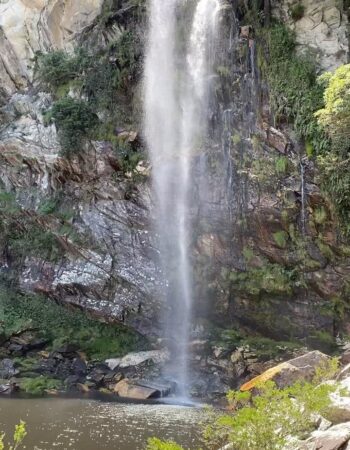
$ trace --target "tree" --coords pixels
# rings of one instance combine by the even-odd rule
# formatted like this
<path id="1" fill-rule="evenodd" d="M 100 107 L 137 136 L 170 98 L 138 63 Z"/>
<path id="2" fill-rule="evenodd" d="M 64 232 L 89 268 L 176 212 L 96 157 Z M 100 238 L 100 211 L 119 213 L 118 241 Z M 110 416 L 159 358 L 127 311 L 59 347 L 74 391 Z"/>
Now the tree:
<path id="1" fill-rule="evenodd" d="M 315 114 L 319 123 L 325 130 L 331 139 L 332 143 L 333 152 L 346 157 L 350 149 L 350 64 L 339 67 L 333 74 L 326 73 L 320 77 L 320 83 L 323 83 L 325 87 L 324 98 L 325 106 Z"/>

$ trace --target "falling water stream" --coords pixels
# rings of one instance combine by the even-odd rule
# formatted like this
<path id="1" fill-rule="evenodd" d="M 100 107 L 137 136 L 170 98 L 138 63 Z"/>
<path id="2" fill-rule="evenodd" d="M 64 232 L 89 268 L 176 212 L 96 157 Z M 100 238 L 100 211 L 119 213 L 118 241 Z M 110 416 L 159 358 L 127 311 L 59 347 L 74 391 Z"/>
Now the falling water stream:
<path id="1" fill-rule="evenodd" d="M 182 9 L 187 7 L 191 0 L 151 0 L 149 34 L 145 67 L 145 134 L 152 164 L 155 213 L 155 222 L 159 243 L 162 278 L 164 285 L 164 336 L 167 340 L 172 356 L 172 362 L 167 369 L 167 374 L 177 381 L 179 396 L 187 397 L 188 375 L 188 351 L 190 336 L 192 310 L 194 301 L 192 276 L 193 270 L 191 262 L 191 242 L 193 233 L 191 217 L 191 210 L 193 206 L 193 159 L 207 133 L 209 99 L 212 76 L 212 60 L 213 44 L 217 35 L 218 15 L 220 7 L 219 0 L 200 0 L 196 2 L 191 24 L 187 36 L 180 32 L 180 19 Z"/>

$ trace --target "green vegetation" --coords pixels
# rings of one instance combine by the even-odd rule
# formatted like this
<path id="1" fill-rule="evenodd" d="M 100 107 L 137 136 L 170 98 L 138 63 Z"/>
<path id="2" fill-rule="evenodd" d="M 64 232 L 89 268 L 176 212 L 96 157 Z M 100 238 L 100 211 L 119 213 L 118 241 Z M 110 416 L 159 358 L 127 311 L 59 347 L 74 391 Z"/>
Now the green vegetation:
<path id="1" fill-rule="evenodd" d="M 74 344 L 92 359 L 100 359 L 113 356 L 121 356 L 142 346 L 141 339 L 126 328 L 119 325 L 111 325 L 98 322 L 83 312 L 77 309 L 70 309 L 61 305 L 50 299 L 35 295 L 23 295 L 14 292 L 13 288 L 9 289 L 3 288 L 0 291 L 0 321 L 3 334 L 7 336 L 28 329 L 36 329 L 41 336 L 49 340 L 52 349 L 58 348 L 65 344 Z"/>
<path id="2" fill-rule="evenodd" d="M 321 207 L 316 208 L 314 212 L 313 213 L 313 217 L 315 221 L 316 224 L 320 225 L 324 224 L 327 220 L 328 216 L 327 212 L 324 206 L 319 206 Z"/>
<path id="3" fill-rule="evenodd" d="M 236 291 L 258 297 L 263 293 L 274 295 L 278 295 L 282 294 L 287 295 L 291 294 L 294 286 L 300 285 L 300 281 L 296 270 L 289 270 L 277 264 L 272 264 L 267 262 L 263 267 L 255 268 L 251 268 L 244 272 L 232 272 L 228 274 L 228 280 L 232 283 L 233 287 Z"/>
<path id="4" fill-rule="evenodd" d="M 280 157 L 278 157 L 275 162 L 275 166 L 276 172 L 280 175 L 286 175 L 288 170 L 289 162 L 288 158 L 284 156 Z"/>
<path id="5" fill-rule="evenodd" d="M 297 3 L 297 4 L 292 6 L 290 10 L 290 14 L 291 18 L 295 21 L 297 21 L 303 18 L 305 12 L 305 8 L 303 4 L 301 3 Z"/>
<path id="6" fill-rule="evenodd" d="M 48 391 L 53 390 L 57 390 L 62 388 L 62 383 L 60 380 L 51 378 L 45 376 L 41 376 L 36 378 L 29 378 L 21 380 L 21 388 L 27 393 L 32 395 L 41 396 Z"/>
<path id="7" fill-rule="evenodd" d="M 240 347 L 242 347 L 249 351 L 253 352 L 260 361 L 265 361 L 281 357 L 285 357 L 288 355 L 292 356 L 294 350 L 300 347 L 300 343 L 289 341 L 278 341 L 260 336 L 245 336 L 240 330 L 234 329 L 214 329 L 211 336 L 211 341 L 215 346 L 223 348 L 223 349 L 231 352 Z"/>
<path id="8" fill-rule="evenodd" d="M 343 156 L 347 155 L 350 145 L 350 134 L 349 130 L 350 120 L 350 64 L 339 67 L 333 74 L 327 73 L 322 75 L 319 80 L 325 86 L 324 97 L 325 107 L 320 109 L 315 115 L 320 123 L 324 128 L 331 139 L 333 148 L 335 152 Z"/>
<path id="9" fill-rule="evenodd" d="M 350 65 L 341 66 L 333 74 L 327 73 L 317 79 L 317 68 L 311 53 L 301 55 L 296 52 L 296 43 L 294 33 L 282 24 L 275 24 L 268 28 L 263 28 L 257 19 L 257 33 L 260 41 L 259 52 L 259 63 L 263 74 L 268 81 L 270 101 L 277 126 L 287 122 L 293 124 L 299 138 L 304 141 L 306 154 L 310 157 L 316 155 L 320 172 L 320 180 L 323 190 L 329 195 L 345 235 L 350 235 L 350 159 L 348 155 L 350 144 L 350 70 Z M 290 13 L 294 20 L 299 20 L 303 14 L 303 7 L 301 3 L 294 6 Z M 277 172 L 283 173 L 283 161 L 276 161 L 276 168 Z"/>
<path id="10" fill-rule="evenodd" d="M 248 392 L 229 392 L 227 397 L 231 406 L 232 414 L 214 414 L 210 419 L 210 424 L 206 427 L 204 435 L 208 448 L 220 448 L 227 444 L 232 444 L 235 450 L 282 450 L 291 436 L 302 438 L 306 432 L 312 431 L 315 427 L 315 414 L 320 414 L 327 417 L 330 404 L 330 394 L 338 389 L 338 384 L 328 384 L 323 382 L 333 377 L 337 370 L 337 361 L 333 359 L 330 363 L 318 369 L 312 382 L 298 382 L 287 388 L 278 388 L 274 382 L 270 381 L 258 386 L 258 395 Z M 167 443 L 151 439 L 148 450 L 178 450 L 182 448 L 171 442 Z"/>
<path id="11" fill-rule="evenodd" d="M 58 88 L 67 84 L 78 77 L 86 70 L 89 65 L 89 56 L 84 50 L 77 50 L 72 56 L 61 50 L 57 50 L 49 53 L 37 52 L 35 59 L 35 67 L 36 75 L 38 79 L 46 89 L 54 93 L 56 92 Z"/>
<path id="12" fill-rule="evenodd" d="M 115 143 L 114 148 L 115 152 L 118 158 L 118 160 L 121 165 L 123 172 L 133 172 L 136 168 L 142 159 L 142 154 L 138 152 L 135 152 L 131 145 L 129 143 L 119 140 Z"/>
<path id="13" fill-rule="evenodd" d="M 27 434 L 26 430 L 26 426 L 25 422 L 21 421 L 20 422 L 15 428 L 15 431 L 13 437 L 13 442 L 8 444 L 7 448 L 4 443 L 5 437 L 5 433 L 0 434 L 0 450 L 17 450 L 21 447 L 24 440 Z"/>
<path id="14" fill-rule="evenodd" d="M 60 51 L 54 51 L 46 54 L 38 53 L 35 59 L 36 76 L 43 88 L 53 93 L 55 101 L 51 109 L 45 113 L 47 122 L 54 122 L 57 127 L 62 149 L 64 155 L 70 157 L 82 151 L 85 141 L 92 139 L 109 140 L 116 144 L 115 125 L 124 122 L 132 116 L 131 105 L 131 98 L 133 94 L 130 88 L 139 75 L 140 70 L 141 50 L 140 40 L 130 31 L 125 31 L 104 50 L 93 49 L 93 50 L 80 49 L 71 54 Z M 101 17 L 105 15 L 107 22 L 110 15 L 103 11 Z M 126 108 L 127 114 L 121 114 Z"/>
<path id="15" fill-rule="evenodd" d="M 317 82 L 317 73 L 315 64 L 311 55 L 297 55 L 296 50 L 295 34 L 282 24 L 277 24 L 269 28 L 260 30 L 263 46 L 259 51 L 268 56 L 266 61 L 265 56 L 259 58 L 262 71 L 266 77 L 269 85 L 270 101 L 274 114 L 275 119 L 278 124 L 285 122 L 293 123 L 296 131 L 301 139 L 305 141 L 309 147 L 315 148 L 320 153 L 328 147 L 328 140 L 314 115 L 315 111 L 323 106 L 323 86 Z"/>
<path id="16" fill-rule="evenodd" d="M 350 65 L 344 65 L 337 69 L 334 74 L 326 73 L 320 79 L 320 84 L 325 85 L 324 100 L 324 108 L 320 109 L 315 115 L 319 123 L 324 129 L 330 139 L 331 144 L 328 152 L 321 153 L 317 160 L 321 169 L 321 180 L 324 190 L 329 194 L 337 214 L 340 219 L 343 226 L 343 230 L 346 235 L 350 235 L 350 161 L 349 157 L 350 141 L 350 96 L 349 92 L 350 88 Z"/>
<path id="17" fill-rule="evenodd" d="M 82 149 L 85 140 L 93 137 L 94 131 L 98 124 L 98 118 L 88 103 L 83 100 L 77 100 L 70 97 L 64 97 L 54 103 L 51 109 L 46 113 L 45 118 L 47 122 L 54 122 L 57 127 L 60 140 L 62 147 L 62 151 L 65 156 L 69 156 L 79 153 Z"/>
<path id="18" fill-rule="evenodd" d="M 288 233 L 284 232 L 286 231 L 280 230 L 282 231 L 275 232 L 273 235 L 274 240 L 278 247 L 283 248 L 284 248 L 288 245 L 287 244 L 289 237 Z"/>
<path id="19" fill-rule="evenodd" d="M 148 440 L 147 450 L 183 450 L 183 448 L 172 441 L 164 442 L 156 438 L 152 438 Z"/>
<path id="20" fill-rule="evenodd" d="M 34 214 L 23 211 L 17 203 L 13 194 L 0 190 L 0 243 L 5 248 L 19 260 L 29 256 L 39 257 L 45 260 L 56 261 L 63 255 L 63 251 L 55 235 L 40 222 Z"/>

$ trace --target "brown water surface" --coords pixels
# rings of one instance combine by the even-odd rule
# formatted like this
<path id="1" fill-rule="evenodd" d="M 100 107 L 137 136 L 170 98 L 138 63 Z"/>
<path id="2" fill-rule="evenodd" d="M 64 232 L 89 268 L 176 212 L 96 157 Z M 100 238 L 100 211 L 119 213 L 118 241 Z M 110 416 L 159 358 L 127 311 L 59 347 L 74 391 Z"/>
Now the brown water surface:
<path id="1" fill-rule="evenodd" d="M 25 449 L 30 450 L 100 450 L 144 450 L 148 437 L 157 436 L 164 439 L 172 439 L 188 448 L 194 449 L 199 447 L 198 425 L 201 419 L 201 413 L 198 409 L 179 406 L 156 404 L 136 404 L 108 403 L 94 400 L 57 398 L 39 399 L 11 399 L 1 398 L 0 403 L 0 430 L 11 436 L 15 425 L 21 419 L 27 423 L 28 435 L 25 440 Z"/>

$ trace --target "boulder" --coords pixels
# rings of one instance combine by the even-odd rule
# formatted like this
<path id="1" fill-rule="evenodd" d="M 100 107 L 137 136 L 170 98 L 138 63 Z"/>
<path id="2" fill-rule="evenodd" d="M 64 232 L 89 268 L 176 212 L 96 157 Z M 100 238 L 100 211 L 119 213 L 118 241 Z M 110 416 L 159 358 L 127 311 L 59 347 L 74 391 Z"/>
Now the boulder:
<path id="1" fill-rule="evenodd" d="M 157 389 L 152 388 L 138 385 L 134 383 L 127 379 L 125 379 L 115 384 L 114 392 L 119 396 L 124 398 L 128 398 L 138 400 L 144 400 L 155 397 L 157 393 Z"/>
<path id="2" fill-rule="evenodd" d="M 342 368 L 337 377 L 337 380 L 340 381 L 345 379 L 349 377 L 350 375 L 350 364 L 347 364 L 346 366 Z"/>
<path id="3" fill-rule="evenodd" d="M 340 380 L 340 388 L 334 393 L 330 394 L 331 400 L 330 416 L 333 423 L 338 423 L 350 421 L 350 377 Z"/>
<path id="4" fill-rule="evenodd" d="M 299 445 L 298 450 L 335 450 L 344 449 L 344 444 L 347 444 L 350 438 L 350 422 L 340 424 L 332 427 L 325 431 L 315 431 L 309 439 Z"/>
<path id="5" fill-rule="evenodd" d="M 313 351 L 306 354 L 275 366 L 241 386 L 241 391 L 247 391 L 251 390 L 260 384 L 270 380 L 274 381 L 278 387 L 282 388 L 290 385 L 299 380 L 309 380 L 314 376 L 316 369 L 324 364 L 329 360 L 328 356 L 318 351 Z"/>
<path id="6" fill-rule="evenodd" d="M 122 358 L 112 358 L 114 359 L 109 359 L 105 360 L 106 365 L 110 368 L 109 369 L 113 371 L 114 370 L 119 366 L 122 360 Z"/>
<path id="7" fill-rule="evenodd" d="M 145 363 L 161 364 L 168 360 L 170 354 L 165 350 L 156 350 L 154 351 L 149 351 L 130 353 L 124 357 L 122 359 L 118 367 L 122 369 L 126 369 L 131 367 L 135 367 Z"/>
<path id="8" fill-rule="evenodd" d="M 124 379 L 117 383 L 114 388 L 114 392 L 120 397 L 132 399 L 137 400 L 146 400 L 152 398 L 158 398 L 165 397 L 175 390 L 175 385 L 172 383 L 157 382 L 144 380 L 134 380 Z"/>
<path id="9" fill-rule="evenodd" d="M 9 379 L 18 374 L 18 370 L 14 367 L 14 362 L 10 359 L 4 358 L 0 363 L 0 378 L 3 379 Z"/>
<path id="10" fill-rule="evenodd" d="M 18 385 L 17 387 L 16 383 L 8 383 L 4 384 L 0 384 L 0 395 L 10 395 L 18 390 Z"/>
<path id="11" fill-rule="evenodd" d="M 350 349 L 346 349 L 341 356 L 340 359 L 341 364 L 345 366 L 350 364 Z"/>

